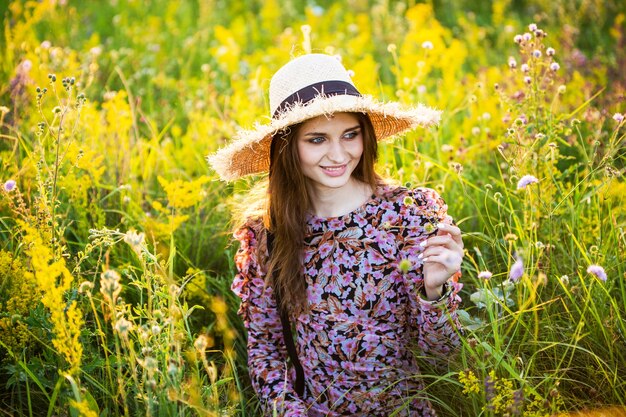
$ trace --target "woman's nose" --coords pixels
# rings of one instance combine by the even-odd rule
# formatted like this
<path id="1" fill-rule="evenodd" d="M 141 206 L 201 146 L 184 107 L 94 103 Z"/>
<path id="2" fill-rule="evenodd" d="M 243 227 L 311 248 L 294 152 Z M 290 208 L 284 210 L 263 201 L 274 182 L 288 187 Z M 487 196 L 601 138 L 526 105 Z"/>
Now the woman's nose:
<path id="1" fill-rule="evenodd" d="M 345 162 L 346 156 L 346 151 L 343 145 L 340 140 L 330 140 L 330 146 L 327 153 L 327 157 L 331 162 L 339 164 Z"/>

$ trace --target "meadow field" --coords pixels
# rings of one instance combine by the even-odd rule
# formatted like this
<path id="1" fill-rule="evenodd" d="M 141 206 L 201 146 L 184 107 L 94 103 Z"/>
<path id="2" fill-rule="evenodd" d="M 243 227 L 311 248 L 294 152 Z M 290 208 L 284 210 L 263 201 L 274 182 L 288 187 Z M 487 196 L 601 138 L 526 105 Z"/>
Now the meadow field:
<path id="1" fill-rule="evenodd" d="M 267 120 L 269 77 L 292 57 L 312 51 L 336 55 L 353 74 L 358 90 L 382 100 L 427 104 L 444 111 L 439 127 L 416 131 L 382 145 L 377 171 L 406 185 L 434 187 L 444 198 L 463 233 L 466 251 L 462 281 L 462 347 L 444 364 L 433 365 L 418 355 L 428 396 L 441 416 L 550 416 L 568 412 L 626 406 L 626 5 L 623 0 L 523 1 L 265 0 L 105 0 L 1 1 L 0 70 L 0 416 L 260 416 L 247 373 L 245 331 L 237 314 L 238 300 L 229 288 L 234 275 L 231 206 L 242 203 L 259 176 L 224 184 L 208 166 L 205 157 L 230 140 L 236 130 Z"/>

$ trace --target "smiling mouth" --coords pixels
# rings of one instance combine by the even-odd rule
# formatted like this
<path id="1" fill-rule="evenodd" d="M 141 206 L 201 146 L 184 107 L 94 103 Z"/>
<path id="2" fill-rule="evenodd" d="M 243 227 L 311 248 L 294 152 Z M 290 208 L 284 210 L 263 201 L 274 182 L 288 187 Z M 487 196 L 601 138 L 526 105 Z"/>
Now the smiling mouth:
<path id="1" fill-rule="evenodd" d="M 348 164 L 342 164 L 344 165 L 332 166 L 320 166 L 325 175 L 329 177 L 343 177 L 347 171 L 347 168 Z"/>
<path id="2" fill-rule="evenodd" d="M 341 171 L 341 170 L 345 169 L 346 165 L 345 163 L 344 165 L 336 166 L 321 166 L 322 169 L 333 172 Z"/>

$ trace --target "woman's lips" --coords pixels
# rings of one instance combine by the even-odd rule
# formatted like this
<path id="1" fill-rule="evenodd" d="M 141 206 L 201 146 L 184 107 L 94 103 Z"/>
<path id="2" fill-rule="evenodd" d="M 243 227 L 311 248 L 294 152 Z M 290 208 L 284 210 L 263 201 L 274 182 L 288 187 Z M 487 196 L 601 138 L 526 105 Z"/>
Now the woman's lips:
<path id="1" fill-rule="evenodd" d="M 322 169 L 326 175 L 333 177 L 338 177 L 342 176 L 345 172 L 347 167 L 347 163 L 343 165 L 335 166 L 321 166 Z"/>

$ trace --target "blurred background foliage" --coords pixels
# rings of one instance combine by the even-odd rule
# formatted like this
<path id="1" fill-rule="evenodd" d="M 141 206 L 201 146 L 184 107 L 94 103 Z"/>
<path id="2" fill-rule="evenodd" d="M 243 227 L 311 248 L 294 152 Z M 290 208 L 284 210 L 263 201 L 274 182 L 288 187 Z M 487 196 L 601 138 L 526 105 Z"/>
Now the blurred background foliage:
<path id="1" fill-rule="evenodd" d="M 267 88 L 271 74 L 292 57 L 310 51 L 339 55 L 362 93 L 407 104 L 421 102 L 445 111 L 440 128 L 414 132 L 382 146 L 378 171 L 401 182 L 437 188 L 462 228 L 468 255 L 464 268 L 463 317 L 467 330 L 462 349 L 446 370 L 425 368 L 431 397 L 443 415 L 548 415 L 566 410 L 624 403 L 626 396 L 626 307 L 624 143 L 625 33 L 626 8 L 622 0 L 535 1 L 277 1 L 96 1 L 0 1 L 3 23 L 0 41 L 0 178 L 4 184 L 0 210 L 0 361 L 0 406 L 17 415 L 68 410 L 74 415 L 255 415 L 256 403 L 246 380 L 245 335 L 236 313 L 238 302 L 228 288 L 234 272 L 230 225 L 232 201 L 245 202 L 245 193 L 257 178 L 225 185 L 208 167 L 204 157 L 229 141 L 237 129 L 268 120 Z M 508 272 L 517 258 L 524 259 L 524 276 L 511 285 Z M 591 264 L 603 265 L 607 280 L 586 271 Z M 539 180 L 527 187 L 515 187 L 524 174 Z M 46 287 L 57 295 L 48 300 L 40 294 Z M 62 341 L 76 349 L 63 354 Z M 478 278 L 483 271 L 492 271 L 491 279 Z M 513 41 L 527 32 L 528 41 Z"/>

